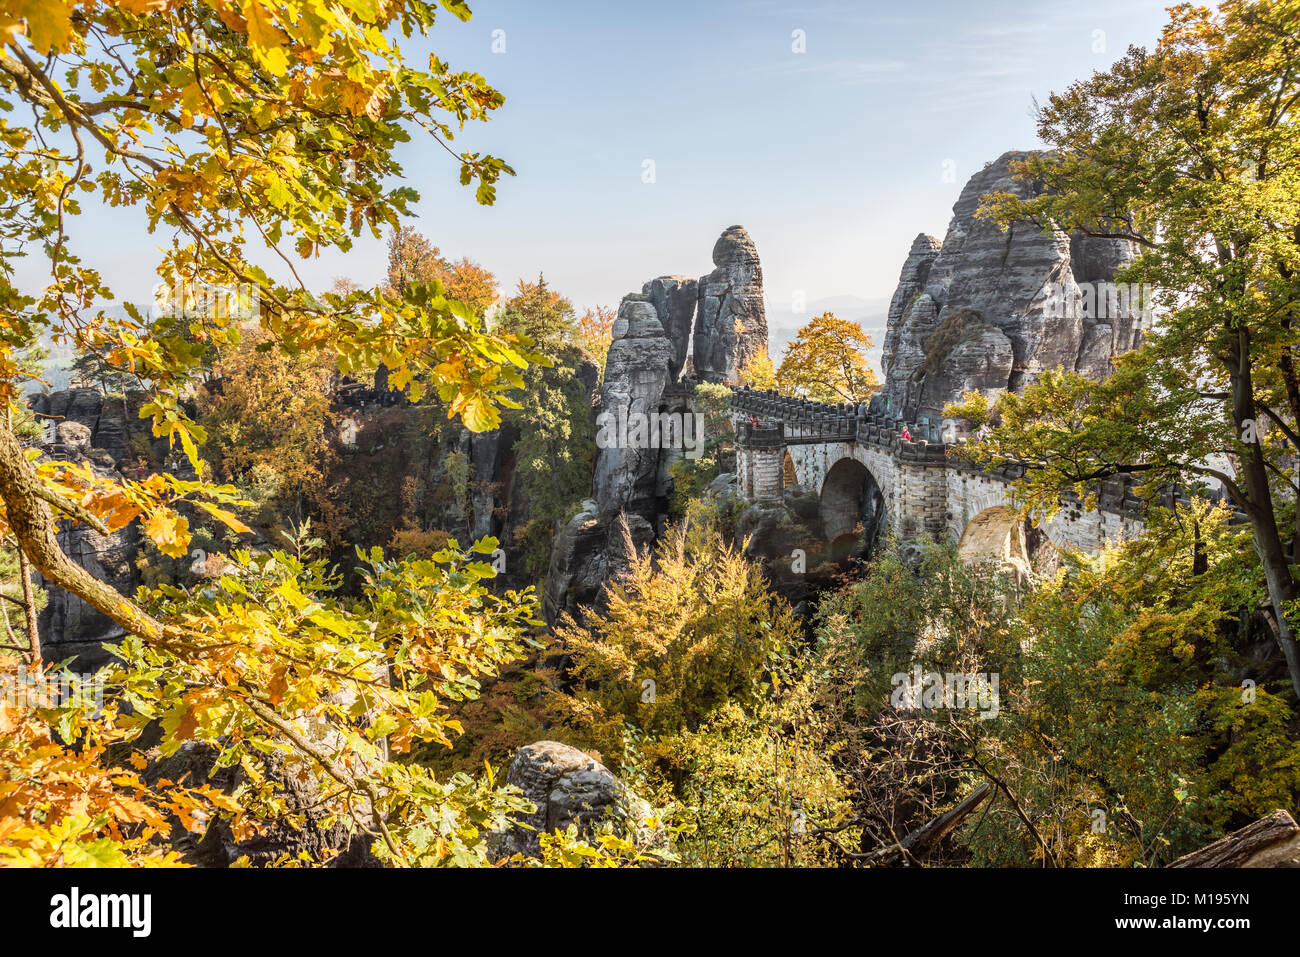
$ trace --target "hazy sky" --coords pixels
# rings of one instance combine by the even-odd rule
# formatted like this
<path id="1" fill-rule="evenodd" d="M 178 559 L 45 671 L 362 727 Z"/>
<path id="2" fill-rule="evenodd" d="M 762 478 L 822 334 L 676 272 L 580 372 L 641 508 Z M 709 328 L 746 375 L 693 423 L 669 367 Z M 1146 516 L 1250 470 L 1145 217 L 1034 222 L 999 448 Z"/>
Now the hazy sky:
<path id="1" fill-rule="evenodd" d="M 450 255 L 475 258 L 509 284 L 543 270 L 553 286 L 581 305 L 612 304 L 656 274 L 707 272 L 714 239 L 728 224 L 746 225 L 758 246 L 772 307 L 786 310 L 796 289 L 810 301 L 843 295 L 875 300 L 889 296 L 912 238 L 921 230 L 942 236 L 959 189 L 973 171 L 1008 149 L 1035 147 L 1032 102 L 1115 60 L 1129 44 L 1151 45 L 1165 17 L 1159 0 L 1072 0 L 786 3 L 779 0 L 601 0 L 470 0 L 475 16 L 466 25 L 444 14 L 427 42 L 408 45 L 418 62 L 433 48 L 454 67 L 478 70 L 507 97 L 490 123 L 468 127 L 454 145 L 501 155 L 519 174 L 502 182 L 495 208 L 480 207 L 459 183 L 455 162 L 420 133 L 401 153 L 408 180 L 421 193 L 416 226 Z M 77 249 L 127 298 L 149 300 L 159 241 L 145 234 L 139 213 L 103 210 L 86 215 Z M 299 268 L 308 282 L 325 288 L 336 275 L 376 283 L 385 269 L 383 242 L 364 238 L 349 255 L 326 255 Z M 642 182 L 645 160 L 654 161 L 655 183 Z M 505 53 L 493 53 L 494 31 L 504 31 Z M 803 31 L 807 52 L 794 53 L 795 30 Z"/>

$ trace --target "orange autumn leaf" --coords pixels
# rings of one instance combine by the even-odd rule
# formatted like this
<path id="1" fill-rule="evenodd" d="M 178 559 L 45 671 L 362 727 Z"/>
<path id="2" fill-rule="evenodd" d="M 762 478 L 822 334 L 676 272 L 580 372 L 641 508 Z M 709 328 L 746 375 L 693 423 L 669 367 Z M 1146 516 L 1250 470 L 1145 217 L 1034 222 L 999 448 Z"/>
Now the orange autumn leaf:
<path id="1" fill-rule="evenodd" d="M 115 487 L 110 489 L 95 489 L 83 496 L 82 505 L 95 515 L 103 519 L 106 525 L 113 531 L 125 526 L 133 519 L 142 513 L 141 507 L 129 499 L 120 488 Z"/>

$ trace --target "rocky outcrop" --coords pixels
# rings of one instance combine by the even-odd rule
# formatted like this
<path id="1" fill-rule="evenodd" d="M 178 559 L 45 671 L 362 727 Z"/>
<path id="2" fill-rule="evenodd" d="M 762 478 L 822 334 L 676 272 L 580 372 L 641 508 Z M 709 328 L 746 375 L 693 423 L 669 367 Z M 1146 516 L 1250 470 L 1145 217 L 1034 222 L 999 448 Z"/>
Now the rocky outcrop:
<path id="1" fill-rule="evenodd" d="M 484 433 L 463 433 L 462 441 L 467 447 L 473 475 L 470 526 L 472 539 L 476 540 L 493 534 L 495 513 L 504 490 L 497 481 L 506 469 L 507 462 L 519 437 L 518 429 L 511 426 L 504 427 Z"/>
<path id="2" fill-rule="evenodd" d="M 738 372 L 754 356 L 767 351 L 768 333 L 763 295 L 762 271 L 755 245 L 743 226 L 730 226 L 717 241 L 712 254 L 715 269 L 699 281 L 697 310 L 694 329 L 694 371 L 702 380 L 713 382 L 739 382 Z"/>
<path id="3" fill-rule="evenodd" d="M 893 358 L 899 350 L 899 342 L 907 313 L 918 296 L 924 293 L 930 270 L 943 244 L 933 237 L 922 234 L 916 237 L 902 268 L 898 284 L 891 300 L 887 318 L 886 334 L 882 346 L 882 364 L 887 374 Z"/>
<path id="4" fill-rule="evenodd" d="M 634 294 L 624 297 L 615 320 L 600 397 L 598 422 L 608 424 L 597 437 L 599 447 L 593 482 L 593 498 L 601 515 L 608 518 L 625 509 L 652 521 L 658 507 L 655 492 L 661 450 L 642 442 L 622 441 L 632 416 L 650 416 L 659 410 L 664 389 L 672 379 L 670 368 L 675 352 L 654 307 L 647 295 Z"/>
<path id="5" fill-rule="evenodd" d="M 642 292 L 654 308 L 657 316 L 673 349 L 669 367 L 670 380 L 675 381 L 681 376 L 688 356 L 698 297 L 698 282 L 692 278 L 676 275 L 659 277 L 644 284 Z"/>
<path id="6" fill-rule="evenodd" d="M 576 615 L 581 606 L 599 606 L 601 588 L 626 565 L 629 547 L 641 549 L 652 545 L 664 522 L 672 482 L 670 468 L 683 450 L 625 439 L 627 423 L 637 416 L 689 412 L 685 391 L 676 387 L 685 370 L 708 381 L 736 380 L 737 371 L 753 356 L 767 350 L 767 331 L 762 294 L 761 268 L 754 244 L 742 226 L 729 227 L 713 246 L 714 271 L 698 281 L 679 275 L 659 276 L 622 300 L 615 320 L 597 409 L 598 443 L 591 498 L 555 538 L 544 594 L 544 613 L 553 625 L 562 613 Z M 617 523 L 618 515 L 626 515 L 626 535 Z"/>
<path id="7" fill-rule="evenodd" d="M 563 613 L 578 620 L 582 608 L 599 605 L 602 590 L 609 581 L 625 573 L 634 551 L 644 550 L 654 544 L 656 529 L 647 519 L 635 514 L 617 514 L 612 518 L 602 515 L 595 500 L 587 500 L 578 515 L 566 524 L 554 541 L 543 597 L 543 609 L 546 620 L 553 624 L 561 620 Z"/>
<path id="8" fill-rule="evenodd" d="M 101 476 L 120 479 L 119 463 L 130 469 L 137 458 L 166 455 L 166 440 L 154 440 L 148 424 L 137 417 L 140 395 L 107 397 L 95 389 L 81 388 L 31 396 L 29 405 L 45 428 L 45 437 L 38 445 L 44 457 L 86 464 Z M 71 659 L 74 670 L 90 672 L 109 663 L 112 657 L 103 645 L 119 640 L 125 632 L 118 624 L 82 600 L 34 575 L 34 583 L 47 591 L 47 601 L 37 620 L 43 655 L 49 662 Z M 60 520 L 57 542 L 70 559 L 123 594 L 133 594 L 139 583 L 135 562 L 139 545 L 139 530 L 136 522 L 105 536 L 83 524 Z"/>
<path id="9" fill-rule="evenodd" d="M 111 662 L 112 656 L 104 645 L 121 639 L 125 632 L 117 623 L 78 597 L 45 581 L 37 574 L 34 582 L 48 590 L 48 602 L 38 617 L 38 630 L 41 637 L 42 655 L 48 661 L 57 662 L 72 658 L 73 669 L 82 673 L 93 671 Z M 139 545 L 138 527 L 135 522 L 105 537 L 84 525 L 61 522 L 56 541 L 67 556 L 97 578 L 125 595 L 133 594 L 139 583 L 134 563 Z"/>
<path id="10" fill-rule="evenodd" d="M 577 749 L 555 741 L 542 741 L 520 748 L 508 768 L 506 783 L 518 787 L 535 807 L 535 812 L 518 816 L 516 825 L 497 835 L 494 841 L 494 855 L 499 859 L 521 854 L 527 857 L 538 857 L 541 852 L 539 836 L 576 825 L 580 836 L 589 836 L 595 824 L 609 820 L 634 832 L 639 851 L 650 853 L 663 848 L 665 842 L 660 832 L 646 826 L 644 822 L 653 815 L 653 809 L 596 759 Z"/>
<path id="11" fill-rule="evenodd" d="M 1063 231 L 1046 232 L 1027 222 L 1006 229 L 974 216 L 985 193 L 1003 191 L 1028 198 L 1039 188 L 1013 176 L 1012 163 L 1030 154 L 1010 151 L 972 177 L 960 194 L 943 244 L 926 235 L 916 237 L 904 265 L 889 313 L 882 362 L 886 375 L 881 410 L 914 421 L 924 417 L 939 418 L 944 404 L 959 399 L 964 392 L 1018 389 L 1046 370 L 1059 367 L 1098 378 L 1110 372 L 1112 356 L 1134 347 L 1141 334 L 1137 309 L 1098 309 L 1092 295 L 1135 257 L 1137 248 L 1127 241 L 1068 235 Z"/>
<path id="12" fill-rule="evenodd" d="M 144 398 L 143 393 L 133 392 L 125 395 L 107 396 L 94 388 L 76 388 L 63 391 L 34 395 L 29 398 L 29 406 L 40 422 L 56 427 L 63 423 L 78 423 L 88 430 L 87 446 L 105 454 L 117 465 L 128 466 L 138 457 L 146 457 L 151 454 L 166 456 L 167 439 L 154 439 L 148 424 L 139 419 L 138 412 Z"/>

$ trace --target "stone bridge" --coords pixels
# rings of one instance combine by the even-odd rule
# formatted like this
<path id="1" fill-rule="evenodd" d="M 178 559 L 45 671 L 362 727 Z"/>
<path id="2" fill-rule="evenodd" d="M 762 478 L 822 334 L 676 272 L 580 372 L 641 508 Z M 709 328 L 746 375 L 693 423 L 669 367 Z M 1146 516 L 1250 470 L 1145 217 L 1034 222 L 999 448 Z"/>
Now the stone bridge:
<path id="1" fill-rule="evenodd" d="M 1117 479 L 1100 484 L 1097 511 L 1085 512 L 1078 502 L 1066 501 L 1056 515 L 1036 531 L 1010 508 L 1010 484 L 1024 472 L 1017 466 L 990 472 L 955 453 L 956 437 L 943 435 L 937 422 L 906 423 L 865 406 L 824 404 L 746 388 L 733 390 L 731 413 L 736 432 L 737 470 L 741 493 L 749 502 L 783 501 L 785 487 L 796 485 L 818 496 L 820 518 L 828 541 L 854 532 L 858 527 L 891 533 L 902 541 L 952 542 L 965 559 L 994 561 L 1027 569 L 1043 535 L 1055 546 L 1094 554 L 1110 541 L 1131 537 L 1142 531 L 1141 502 L 1134 494 L 1132 481 Z M 905 426 L 911 439 L 902 439 Z"/>

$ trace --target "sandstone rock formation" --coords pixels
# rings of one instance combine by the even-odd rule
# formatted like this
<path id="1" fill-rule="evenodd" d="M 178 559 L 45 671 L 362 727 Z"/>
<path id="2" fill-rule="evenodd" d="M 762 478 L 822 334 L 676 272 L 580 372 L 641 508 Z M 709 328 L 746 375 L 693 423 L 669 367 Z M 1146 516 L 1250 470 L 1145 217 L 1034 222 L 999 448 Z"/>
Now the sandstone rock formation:
<path id="1" fill-rule="evenodd" d="M 40 421 L 50 423 L 56 427 L 64 423 L 78 423 L 87 429 L 86 447 L 93 447 L 107 454 L 117 463 L 125 465 L 134 454 L 131 444 L 131 436 L 138 435 L 150 437 L 147 425 L 142 425 L 136 414 L 140 403 L 139 395 L 109 398 L 94 388 L 75 388 L 63 391 L 34 395 L 29 400 L 29 405 Z"/>
<path id="2" fill-rule="evenodd" d="M 762 271 L 754 243 L 742 226 L 730 226 L 717 241 L 712 254 L 715 269 L 699 280 L 698 303 L 694 329 L 694 370 L 703 381 L 720 382 L 725 381 L 738 382 L 738 371 L 757 353 L 766 353 L 768 334 L 763 296 Z"/>
<path id="3" fill-rule="evenodd" d="M 633 555 L 651 548 L 663 526 L 671 484 L 670 467 L 682 453 L 679 449 L 642 446 L 636 443 L 610 445 L 600 441 L 593 477 L 593 497 L 583 502 L 579 514 L 572 518 L 554 539 L 543 595 L 543 609 L 546 620 L 554 625 L 564 612 L 577 619 L 581 607 L 600 606 L 602 589 L 612 579 L 624 574 Z M 673 381 L 668 374 L 673 341 L 655 333 L 661 327 L 650 304 L 635 294 L 624 299 L 614 330 L 598 412 L 598 427 L 611 430 L 630 416 L 683 411 L 685 404 L 681 394 L 666 394 Z"/>
<path id="4" fill-rule="evenodd" d="M 698 280 L 683 276 L 670 275 L 656 278 L 644 284 L 641 292 L 653 306 L 667 336 L 672 343 L 673 351 L 669 369 L 670 380 L 676 381 L 681 375 L 688 356 L 698 298 Z"/>
<path id="5" fill-rule="evenodd" d="M 75 595 L 47 583 L 37 574 L 35 582 L 49 591 L 48 602 L 38 617 L 38 626 L 44 659 L 55 662 L 73 658 L 72 668 L 80 672 L 94 671 L 113 660 L 103 644 L 119 640 L 124 634 L 122 627 Z M 84 525 L 61 522 L 57 540 L 64 553 L 94 576 L 123 594 L 132 594 L 139 584 L 134 562 L 139 545 L 138 527 L 134 522 L 106 537 Z"/>
<path id="6" fill-rule="evenodd" d="M 504 490 L 498 487 L 497 479 L 503 472 L 519 436 L 518 429 L 508 425 L 492 431 L 481 433 L 463 432 L 462 441 L 473 469 L 473 476 L 470 526 L 472 538 L 476 540 L 500 531 L 494 519 L 499 497 Z"/>
<path id="7" fill-rule="evenodd" d="M 656 529 L 647 519 L 635 514 L 602 515 L 595 500 L 586 500 L 579 514 L 566 524 L 553 543 L 550 563 L 543 593 L 543 611 L 546 620 L 553 624 L 560 620 L 562 612 L 578 619 L 581 607 L 598 606 L 603 587 L 611 580 L 625 573 L 633 550 L 643 550 L 653 545 Z"/>
<path id="8" fill-rule="evenodd" d="M 107 397 L 95 389 L 81 388 L 32 396 L 28 404 L 48 431 L 40 446 L 42 453 L 55 459 L 86 463 L 99 474 L 117 478 L 119 462 L 127 468 L 136 455 L 155 444 L 148 424 L 138 418 L 139 395 Z M 36 584 L 47 589 L 48 600 L 38 619 L 43 655 L 49 661 L 72 659 L 75 670 L 92 671 L 110 662 L 111 656 L 102 646 L 122 638 L 123 628 L 83 600 L 45 582 L 39 575 L 35 577 Z M 126 595 L 134 592 L 139 582 L 134 564 L 139 544 L 139 532 L 135 522 L 107 536 L 79 523 L 61 522 L 57 540 L 66 554 L 96 577 Z M 160 440 L 153 453 L 166 453 L 166 440 Z"/>
<path id="9" fill-rule="evenodd" d="M 622 300 L 613 330 L 613 340 L 609 348 L 599 410 L 600 416 L 611 424 L 630 420 L 630 416 L 652 415 L 658 411 L 665 386 L 672 380 L 670 368 L 675 352 L 653 305 L 645 295 L 631 294 Z M 615 445 L 606 444 L 598 451 L 593 482 L 593 497 L 604 517 L 626 510 L 652 520 L 656 511 L 655 490 L 661 449 L 620 442 Z"/>
<path id="10" fill-rule="evenodd" d="M 684 391 L 676 387 L 689 360 L 694 374 L 708 381 L 735 380 L 737 372 L 753 355 L 767 350 L 767 331 L 762 294 L 761 268 L 754 244 L 742 226 L 732 226 L 722 234 L 713 247 L 714 271 L 699 281 L 678 275 L 659 276 L 622 300 L 614 324 L 598 406 L 599 422 L 621 423 L 632 416 L 687 411 Z M 671 482 L 669 468 L 682 450 L 601 441 L 594 469 L 592 497 L 556 537 L 544 592 L 544 613 L 553 625 L 562 611 L 576 616 L 579 606 L 598 605 L 601 588 L 626 565 L 629 547 L 642 549 L 652 544 L 663 525 Z M 626 515 L 626 532 L 618 525 L 618 515 Z"/>
<path id="11" fill-rule="evenodd" d="M 521 747 L 508 768 L 506 783 L 519 787 L 536 809 L 533 813 L 521 815 L 517 825 L 496 836 L 494 852 L 501 859 L 517 854 L 540 856 L 540 835 L 577 825 L 580 834 L 590 834 L 593 824 L 608 819 L 626 825 L 636 832 L 639 849 L 650 853 L 663 845 L 662 836 L 642 823 L 653 814 L 653 809 L 592 756 L 567 745 L 553 741 L 543 741 Z"/>
<path id="12" fill-rule="evenodd" d="M 1033 224 L 1016 224 L 1005 232 L 996 224 L 974 217 L 984 193 L 1004 191 L 1028 198 L 1036 187 L 1015 178 L 1010 165 L 1029 154 L 1009 151 L 971 178 L 959 196 L 944 242 L 918 235 L 904 264 L 889 312 L 882 362 L 886 377 L 880 410 L 913 421 L 940 418 L 943 406 L 971 390 L 1018 389 L 1046 370 L 1060 366 L 1092 377 L 1107 375 L 1113 355 L 1133 348 L 1140 336 L 1140 320 L 1134 309 L 1098 310 L 1089 292 L 1114 280 L 1115 273 L 1134 259 L 1137 248 L 1127 241 L 1068 235 L 1060 230 L 1046 234 Z"/>

